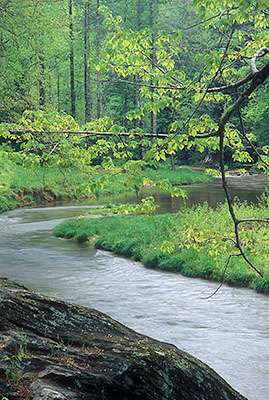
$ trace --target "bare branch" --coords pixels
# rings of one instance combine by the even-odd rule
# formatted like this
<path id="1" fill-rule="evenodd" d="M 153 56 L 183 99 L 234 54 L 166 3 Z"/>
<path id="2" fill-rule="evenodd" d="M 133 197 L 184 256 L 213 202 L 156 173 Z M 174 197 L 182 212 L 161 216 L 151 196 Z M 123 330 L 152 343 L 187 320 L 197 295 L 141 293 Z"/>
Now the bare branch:
<path id="1" fill-rule="evenodd" d="M 236 240 L 230 237 L 224 237 L 223 236 L 222 241 L 224 241 L 224 242 L 228 240 L 232 241 L 235 245 L 237 248 L 237 244 Z"/>
<path id="2" fill-rule="evenodd" d="M 262 53 L 264 54 L 268 54 L 269 52 L 269 48 L 265 47 L 263 47 L 259 49 L 254 55 L 251 60 L 251 70 L 253 74 L 255 74 L 259 72 L 259 70 L 257 68 L 255 64 L 256 62 L 257 57 Z"/>
<path id="3" fill-rule="evenodd" d="M 268 223 L 269 225 L 269 219 L 241 219 L 239 220 L 238 221 L 238 226 L 241 223 L 246 223 L 244 222 L 248 223 L 255 222 Z"/>
<path id="4" fill-rule="evenodd" d="M 55 145 L 48 155 L 49 156 L 54 152 L 60 143 L 59 142 L 55 144 Z"/>
<path id="5" fill-rule="evenodd" d="M 230 110 L 228 110 L 220 122 L 218 132 L 219 130 L 220 150 L 220 165 L 222 180 L 223 187 L 227 201 L 230 214 L 234 223 L 234 227 L 235 235 L 236 239 L 229 238 L 229 240 L 232 240 L 240 252 L 241 255 L 244 259 L 251 267 L 253 269 L 263 278 L 263 275 L 254 265 L 248 258 L 245 253 L 241 245 L 240 240 L 238 228 L 239 221 L 236 216 L 234 210 L 232 200 L 228 188 L 225 171 L 224 158 L 224 132 L 225 126 L 233 112 L 240 106 L 244 99 L 243 94 L 237 100 Z M 258 85 L 264 81 L 269 74 L 269 63 L 267 64 L 268 68 L 264 70 L 267 71 L 267 75 L 261 77 L 257 80 L 253 80 L 252 84 L 248 90 L 243 93 L 250 91 L 249 95 Z"/>
<path id="6" fill-rule="evenodd" d="M 206 297 L 200 299 L 206 300 L 211 298 L 220 290 L 224 283 L 224 280 L 227 269 L 229 264 L 232 257 L 236 257 L 241 256 L 241 252 L 240 254 L 237 254 L 229 255 L 228 259 L 222 274 L 221 281 L 220 285 L 217 288 L 212 294 Z"/>

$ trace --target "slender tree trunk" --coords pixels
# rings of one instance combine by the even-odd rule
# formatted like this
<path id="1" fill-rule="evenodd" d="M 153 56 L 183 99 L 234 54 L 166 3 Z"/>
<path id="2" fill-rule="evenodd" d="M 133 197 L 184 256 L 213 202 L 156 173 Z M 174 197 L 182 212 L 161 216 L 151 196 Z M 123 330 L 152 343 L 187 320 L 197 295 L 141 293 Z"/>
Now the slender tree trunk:
<path id="1" fill-rule="evenodd" d="M 151 49 L 152 67 L 154 70 L 154 64 L 155 64 L 157 60 L 156 59 L 155 38 L 155 25 L 157 22 L 157 4 L 156 0 L 150 0 L 149 5 L 149 12 L 150 16 L 149 20 L 150 24 L 150 29 L 152 30 L 151 39 Z M 151 114 L 151 130 L 153 134 L 157 135 L 157 114 L 152 111 Z M 153 106 L 156 101 L 154 94 L 155 94 L 155 90 L 153 88 L 152 90 L 152 100 Z"/>
<path id="2" fill-rule="evenodd" d="M 133 108 L 136 109 L 137 105 L 137 91 L 135 88 L 133 98 Z M 136 129 L 137 127 L 137 119 L 134 119 L 133 122 L 133 128 Z M 133 77 L 133 81 L 136 82 L 137 80 L 137 75 L 134 75 Z"/>
<path id="3" fill-rule="evenodd" d="M 128 96 L 126 92 L 124 92 L 124 116 L 123 120 L 126 132 L 127 130 L 127 120 L 126 116 L 128 107 L 127 108 L 128 102 Z"/>
<path id="4" fill-rule="evenodd" d="M 74 66 L 74 38 L 73 17 L 73 5 L 72 0 L 69 0 L 69 11 L 70 23 L 69 27 L 70 37 L 70 96 L 71 110 L 71 114 L 75 119 L 75 95 Z"/>
<path id="5" fill-rule="evenodd" d="M 137 30 L 139 31 L 141 28 L 141 0 L 137 0 Z M 137 91 L 137 106 L 138 110 L 141 110 L 142 106 L 142 98 L 140 94 L 141 90 L 139 85 L 138 84 Z M 144 123 L 143 116 L 140 116 L 140 118 L 138 121 L 138 126 L 143 132 L 144 127 Z M 145 154 L 144 149 L 142 145 L 139 146 L 140 157 L 141 161 L 143 159 Z M 141 81 L 141 79 L 139 75 L 137 80 L 139 84 Z"/>
<path id="6" fill-rule="evenodd" d="M 100 4 L 99 0 L 97 0 L 96 19 L 96 43 L 97 59 L 99 59 L 100 53 L 100 15 L 98 10 L 100 5 Z M 97 71 L 97 118 L 100 118 L 101 116 L 101 96 L 100 77 L 100 71 Z"/>
<path id="7" fill-rule="evenodd" d="M 58 73 L 57 75 L 57 108 L 59 112 L 60 109 L 60 77 Z"/>
<path id="8" fill-rule="evenodd" d="M 44 107 L 45 103 L 45 81 L 44 83 L 45 75 L 45 64 L 44 55 L 42 54 L 39 55 L 40 65 L 40 70 L 39 89 L 39 104 L 41 108 Z"/>
<path id="9" fill-rule="evenodd" d="M 171 163 L 171 170 L 174 171 L 175 171 L 175 161 L 174 156 L 172 153 L 170 157 Z"/>
<path id="10" fill-rule="evenodd" d="M 171 162 L 171 170 L 174 171 L 175 169 L 175 163 L 174 154 L 171 154 L 170 158 Z M 176 121 L 175 120 L 175 109 L 173 109 L 172 114 L 172 122 Z"/>
<path id="11" fill-rule="evenodd" d="M 88 61 L 90 57 L 90 0 L 88 0 L 85 4 L 84 28 L 85 29 L 84 34 L 84 77 L 85 99 L 85 122 L 89 122 L 91 119 L 91 110 L 92 106 L 91 101 L 91 73 L 90 68 L 88 65 Z"/>

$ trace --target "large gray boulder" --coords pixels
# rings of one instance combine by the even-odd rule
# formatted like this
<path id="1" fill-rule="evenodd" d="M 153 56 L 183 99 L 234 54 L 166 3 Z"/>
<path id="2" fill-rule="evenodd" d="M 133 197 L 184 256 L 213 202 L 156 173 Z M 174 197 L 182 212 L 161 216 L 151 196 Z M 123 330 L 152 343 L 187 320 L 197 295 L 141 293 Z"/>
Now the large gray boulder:
<path id="1" fill-rule="evenodd" d="M 27 288 L 8 279 L 0 278 L 0 400 L 2 395 L 11 400 L 25 400 L 29 399 L 40 400 L 125 400 L 129 399 L 140 400 L 172 400 L 176 399 L 193 400 L 240 400 L 245 399 L 224 381 L 218 374 L 200 361 L 172 345 L 158 341 L 137 333 L 100 312 L 35 293 Z"/>

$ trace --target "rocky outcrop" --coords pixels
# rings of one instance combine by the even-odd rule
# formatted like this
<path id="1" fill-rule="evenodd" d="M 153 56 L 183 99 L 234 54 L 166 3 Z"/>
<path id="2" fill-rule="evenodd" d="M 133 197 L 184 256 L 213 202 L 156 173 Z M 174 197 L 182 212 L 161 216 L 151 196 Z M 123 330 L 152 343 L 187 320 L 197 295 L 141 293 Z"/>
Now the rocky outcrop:
<path id="1" fill-rule="evenodd" d="M 225 381 L 206 365 L 172 345 L 157 341 L 131 330 L 98 311 L 37 294 L 23 286 L 7 279 L 0 279 L 0 397 L 4 396 L 11 400 L 107 400 L 172 400 L 176 399 L 193 400 L 243 400 L 242 396 L 230 387 Z"/>

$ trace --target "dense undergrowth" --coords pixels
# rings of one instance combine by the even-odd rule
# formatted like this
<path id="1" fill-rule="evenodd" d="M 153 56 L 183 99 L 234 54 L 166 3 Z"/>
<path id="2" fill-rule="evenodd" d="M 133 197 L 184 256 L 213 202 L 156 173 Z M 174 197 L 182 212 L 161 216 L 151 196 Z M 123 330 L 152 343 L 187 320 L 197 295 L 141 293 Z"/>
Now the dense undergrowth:
<path id="1" fill-rule="evenodd" d="M 54 235 L 70 239 L 73 238 L 80 243 L 88 241 L 97 248 L 107 250 L 142 262 L 145 266 L 168 271 L 177 271 L 186 276 L 206 278 L 221 281 L 223 277 L 223 272 L 230 254 L 238 254 L 231 241 L 227 238 L 234 237 L 232 226 L 226 205 L 219 205 L 215 211 L 206 204 L 191 209 L 187 209 L 177 214 L 154 215 L 122 216 L 102 217 L 98 219 L 80 218 L 66 221 L 57 226 L 54 230 Z M 254 236 L 252 228 L 256 227 L 257 222 L 242 224 L 240 228 L 243 246 L 252 261 L 264 274 L 264 278 L 262 278 L 246 264 L 242 257 L 232 257 L 224 276 L 224 281 L 229 284 L 249 287 L 262 292 L 269 292 L 268 246 L 269 238 L 268 226 L 264 223 L 260 223 L 258 231 Z M 267 218 L 268 200 L 264 195 L 263 201 L 257 206 L 238 203 L 235 207 L 237 214 L 242 218 Z"/>
<path id="2" fill-rule="evenodd" d="M 3 157 L 0 152 L 0 212 L 2 212 L 23 206 L 32 206 L 38 204 L 69 199 L 77 199 L 91 197 L 97 197 L 101 195 L 113 194 L 140 189 L 133 184 L 126 184 L 127 174 L 120 175 L 116 173 L 108 178 L 106 171 L 98 171 L 90 174 L 74 168 L 68 170 L 55 166 L 50 168 L 48 167 L 37 166 L 33 169 L 28 169 L 11 161 L 7 158 Z M 198 171 L 193 171 L 187 167 L 181 167 L 172 172 L 167 168 L 164 167 L 157 170 L 146 170 L 144 175 L 149 175 L 150 179 L 161 178 L 171 179 L 172 185 L 178 185 L 204 182 L 210 178 L 206 175 Z"/>

